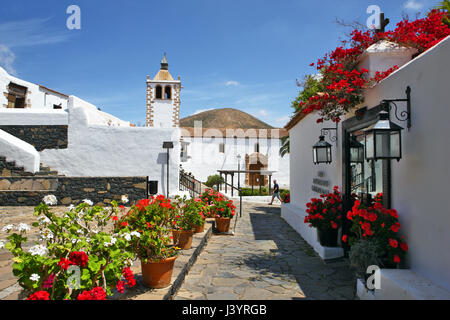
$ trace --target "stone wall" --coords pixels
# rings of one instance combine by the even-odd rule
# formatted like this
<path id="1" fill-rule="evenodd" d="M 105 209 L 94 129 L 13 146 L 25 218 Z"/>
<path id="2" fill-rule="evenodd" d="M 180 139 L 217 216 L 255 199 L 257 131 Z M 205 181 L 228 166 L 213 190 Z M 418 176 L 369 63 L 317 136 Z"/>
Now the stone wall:
<path id="1" fill-rule="evenodd" d="M 36 206 L 41 202 L 43 197 L 49 194 L 55 195 L 58 200 L 58 205 L 67 205 L 72 204 L 77 205 L 85 199 L 89 199 L 97 205 L 109 205 L 113 199 L 119 202 L 122 196 L 126 195 L 131 203 L 147 197 L 146 190 L 147 177 L 33 177 L 29 178 L 11 177 L 4 177 L 0 179 L 0 206 Z"/>
<path id="2" fill-rule="evenodd" d="M 45 149 L 63 149 L 67 148 L 68 144 L 68 125 L 24 125 L 16 126 L 18 125 L 11 126 L 1 125 L 0 129 L 34 146 L 37 151 L 41 151 Z"/>

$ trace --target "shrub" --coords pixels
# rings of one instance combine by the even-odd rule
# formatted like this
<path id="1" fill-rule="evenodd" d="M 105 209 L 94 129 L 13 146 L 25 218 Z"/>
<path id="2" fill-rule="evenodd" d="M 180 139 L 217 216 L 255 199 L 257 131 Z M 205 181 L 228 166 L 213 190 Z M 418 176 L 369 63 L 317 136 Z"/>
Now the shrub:
<path id="1" fill-rule="evenodd" d="M 201 196 L 200 198 L 203 202 L 208 208 L 209 212 L 209 217 L 216 217 L 231 218 L 235 215 L 235 211 L 236 207 L 234 205 L 232 200 L 228 200 L 219 192 L 212 189 L 207 189 Z"/>
<path id="2" fill-rule="evenodd" d="M 13 273 L 18 279 L 18 284 L 31 294 L 28 300 L 56 300 L 69 299 L 87 300 L 103 300 L 108 295 L 112 295 L 115 287 L 119 292 L 123 292 L 126 284 L 130 287 L 135 286 L 135 280 L 129 267 L 133 257 L 129 242 L 131 237 L 127 237 L 126 230 L 106 231 L 112 218 L 117 216 L 119 211 L 124 210 L 123 206 L 119 209 L 116 202 L 112 200 L 112 208 L 105 208 L 98 206 L 92 206 L 92 201 L 86 200 L 76 207 L 72 206 L 63 214 L 56 215 L 47 204 L 56 204 L 56 197 L 50 195 L 44 198 L 44 202 L 37 206 L 34 214 L 39 218 L 31 225 L 39 230 L 39 240 L 29 250 L 23 249 L 23 244 L 29 242 L 26 234 L 31 228 L 22 222 L 18 226 L 10 225 L 4 227 L 3 231 L 9 234 L 6 248 L 14 255 Z M 19 233 L 10 233 L 16 229 Z M 122 282 L 122 276 L 127 280 Z"/>
<path id="3" fill-rule="evenodd" d="M 176 256 L 178 252 L 177 248 L 170 245 L 171 239 L 170 235 L 176 209 L 172 204 L 170 200 L 161 195 L 148 199 L 139 200 L 137 204 L 132 207 L 129 212 L 116 222 L 115 226 L 115 230 L 126 234 L 130 238 L 133 251 L 144 263 L 151 261 L 157 261 Z"/>
<path id="4" fill-rule="evenodd" d="M 381 262 L 378 257 L 378 250 L 376 242 L 372 240 L 358 240 L 351 248 L 349 254 L 350 266 L 355 269 L 357 276 L 362 278 L 366 278 L 367 274 L 366 273 L 368 267 L 372 265 L 380 266 Z"/>
<path id="5" fill-rule="evenodd" d="M 206 214 L 210 209 L 204 204 L 200 198 L 193 198 L 189 199 L 177 197 L 177 202 L 178 212 L 175 216 L 175 219 L 173 224 L 173 228 L 180 230 L 190 230 L 198 226 L 202 226 L 205 222 L 205 218 Z"/>
<path id="6" fill-rule="evenodd" d="M 217 185 L 220 184 L 224 183 L 226 181 L 219 175 L 210 175 L 212 176 L 208 176 L 207 181 L 204 183 L 207 187 L 212 188 Z"/>
<path id="7" fill-rule="evenodd" d="M 318 229 L 324 230 L 333 229 L 338 229 L 341 223 L 342 217 L 342 199 L 339 190 L 337 186 L 335 186 L 333 192 L 329 194 L 322 194 L 319 196 L 325 200 L 320 199 L 312 198 L 310 202 L 306 204 L 307 209 L 305 213 L 308 213 L 303 222 L 309 224 L 310 227 L 314 227 Z"/>
<path id="8" fill-rule="evenodd" d="M 399 236 L 399 231 L 401 226 L 398 220 L 398 212 L 394 209 L 387 209 L 382 206 L 382 194 L 378 194 L 372 203 L 368 206 L 363 205 L 359 200 L 356 200 L 352 209 L 347 214 L 348 219 L 353 222 L 352 226 L 350 230 L 354 235 L 349 237 L 346 235 L 343 236 L 343 242 L 348 241 L 352 247 L 358 240 L 373 240 L 377 246 L 377 256 L 383 266 L 388 268 L 397 266 L 408 249 L 408 245 L 404 240 L 404 236 Z"/>

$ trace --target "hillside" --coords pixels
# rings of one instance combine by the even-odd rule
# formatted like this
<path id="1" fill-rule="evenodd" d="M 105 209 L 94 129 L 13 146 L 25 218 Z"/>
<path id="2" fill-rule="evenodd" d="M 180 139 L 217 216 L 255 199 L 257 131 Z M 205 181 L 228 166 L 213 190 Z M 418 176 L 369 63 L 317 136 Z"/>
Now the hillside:
<path id="1" fill-rule="evenodd" d="M 238 128 L 247 129 L 251 128 L 260 129 L 272 129 L 273 127 L 249 114 L 239 110 L 231 108 L 225 108 L 221 109 L 216 109 L 189 116 L 180 120 L 180 127 L 194 127 L 194 121 L 202 121 L 202 128 L 227 128 L 234 129 Z"/>

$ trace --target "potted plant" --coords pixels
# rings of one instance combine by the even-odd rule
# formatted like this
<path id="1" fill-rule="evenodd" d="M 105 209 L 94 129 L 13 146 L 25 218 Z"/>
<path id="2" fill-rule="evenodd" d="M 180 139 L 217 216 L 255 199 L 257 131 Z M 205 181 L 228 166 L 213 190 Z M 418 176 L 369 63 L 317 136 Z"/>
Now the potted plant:
<path id="1" fill-rule="evenodd" d="M 235 207 L 232 200 L 227 200 L 223 199 L 223 200 L 218 201 L 217 200 L 215 205 L 216 213 L 215 219 L 216 225 L 218 232 L 223 233 L 229 232 L 231 220 L 234 217 L 235 213 Z"/>
<path id="2" fill-rule="evenodd" d="M 187 250 L 191 248 L 194 231 L 194 220 L 196 215 L 195 211 L 189 209 L 183 201 L 179 201 L 176 205 L 176 212 L 173 218 L 172 223 L 172 229 L 173 241 L 174 245 L 175 245 L 183 250 Z"/>
<path id="3" fill-rule="evenodd" d="M 353 222 L 350 230 L 352 235 L 343 235 L 343 241 L 348 242 L 351 247 L 351 251 L 355 251 L 353 255 L 354 265 L 358 264 L 357 259 L 356 250 L 358 246 L 354 249 L 357 244 L 363 242 L 371 241 L 376 249 L 376 257 L 379 262 L 380 267 L 389 268 L 397 268 L 408 250 L 408 246 L 403 236 L 398 235 L 401 226 L 398 220 L 398 212 L 394 209 L 387 209 L 382 206 L 382 194 L 378 194 L 369 205 L 364 205 L 358 200 L 356 200 L 353 207 L 347 214 L 347 218 Z"/>
<path id="4" fill-rule="evenodd" d="M 126 231 L 128 235 L 139 234 L 139 237 L 135 237 L 131 238 L 131 245 L 135 254 L 139 257 L 141 261 L 142 275 L 144 284 L 153 288 L 163 288 L 169 286 L 171 281 L 174 263 L 178 255 L 178 248 L 170 244 L 171 240 L 171 224 L 175 210 L 170 200 L 161 195 L 141 200 L 131 208 L 129 212 L 116 222 L 116 230 Z"/>
<path id="5" fill-rule="evenodd" d="M 320 199 L 312 198 L 310 202 L 305 205 L 309 208 L 305 212 L 309 214 L 304 218 L 304 222 L 317 229 L 318 238 L 321 245 L 327 247 L 336 247 L 338 238 L 338 230 L 341 224 L 342 216 L 342 199 L 338 187 L 335 186 L 332 193 L 320 195 Z"/>
<path id="6" fill-rule="evenodd" d="M 204 232 L 204 228 L 206 217 L 205 213 L 208 212 L 208 207 L 204 204 L 200 198 L 192 198 L 184 201 L 183 209 L 184 213 L 190 215 L 192 224 L 194 228 L 194 233 L 200 233 Z"/>
<path id="7" fill-rule="evenodd" d="M 129 249 L 129 238 L 123 230 L 115 233 L 108 231 L 113 217 L 117 216 L 119 209 L 116 202 L 112 201 L 113 208 L 105 208 L 98 206 L 93 206 L 91 201 L 85 200 L 76 207 L 71 205 L 65 213 L 55 214 L 49 206 L 57 203 L 56 196 L 50 195 L 43 198 L 43 202 L 35 208 L 35 215 L 38 219 L 30 227 L 24 223 L 16 225 L 7 225 L 1 230 L 9 235 L 6 247 L 14 256 L 13 273 L 18 278 L 18 282 L 29 296 L 27 300 L 104 300 L 116 290 L 122 294 L 126 286 L 133 287 L 136 283 L 132 272 L 129 267 L 134 254 Z M 33 227 L 38 229 L 39 240 L 29 248 L 24 248 L 23 244 L 28 241 L 27 233 Z"/>

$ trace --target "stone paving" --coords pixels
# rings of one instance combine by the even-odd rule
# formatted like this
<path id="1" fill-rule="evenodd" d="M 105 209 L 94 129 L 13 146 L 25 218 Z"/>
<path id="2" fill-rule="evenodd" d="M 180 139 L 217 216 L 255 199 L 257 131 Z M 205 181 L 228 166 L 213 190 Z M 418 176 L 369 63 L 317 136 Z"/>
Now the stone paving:
<path id="1" fill-rule="evenodd" d="M 354 299 L 355 280 L 352 273 L 349 269 L 347 260 L 343 259 L 325 263 L 313 250 L 280 216 L 280 207 L 261 204 L 248 204 L 243 204 L 243 216 L 238 221 L 234 236 L 214 235 L 190 271 L 174 299 L 179 300 L 196 299 L 205 300 L 263 300 L 267 299 L 280 300 L 315 299 Z"/>

